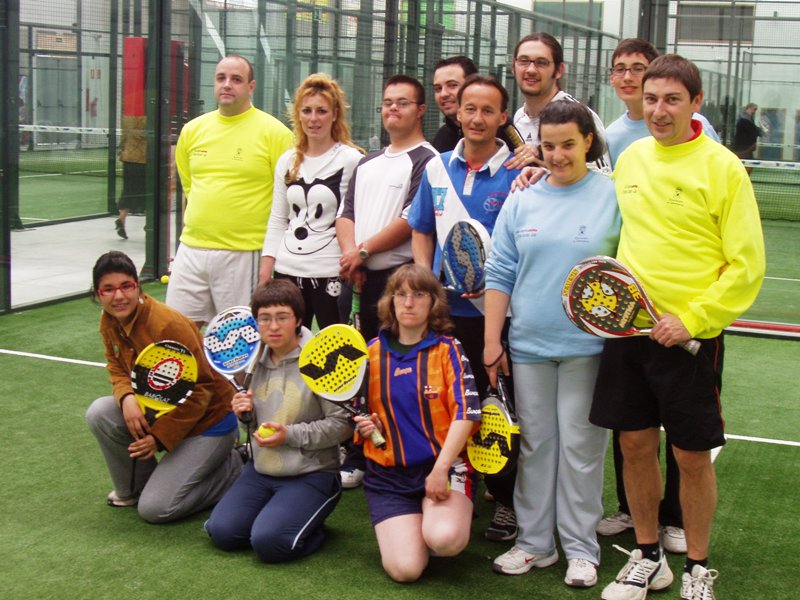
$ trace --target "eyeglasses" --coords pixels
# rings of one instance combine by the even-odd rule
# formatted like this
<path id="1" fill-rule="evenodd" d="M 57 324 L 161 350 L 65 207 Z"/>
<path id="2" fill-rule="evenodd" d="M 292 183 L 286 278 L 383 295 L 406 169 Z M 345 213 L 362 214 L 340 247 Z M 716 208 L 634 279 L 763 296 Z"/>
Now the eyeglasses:
<path id="1" fill-rule="evenodd" d="M 138 289 L 138 283 L 131 281 L 126 281 L 118 286 L 106 285 L 98 289 L 97 292 L 101 297 L 112 297 L 118 290 L 125 294 L 132 293 Z"/>
<path id="2" fill-rule="evenodd" d="M 392 106 L 396 105 L 400 109 L 404 109 L 413 104 L 421 104 L 418 102 L 402 98 L 397 100 L 393 100 L 387 99 L 382 101 L 381 106 L 375 110 L 379 113 L 384 109 L 389 110 Z"/>
<path id="3" fill-rule="evenodd" d="M 273 321 L 280 325 L 285 325 L 292 319 L 294 315 L 287 313 L 282 313 L 274 316 L 270 315 L 258 315 L 257 320 L 258 324 L 263 325 L 270 325 Z"/>
<path id="4" fill-rule="evenodd" d="M 623 64 L 619 64 L 614 66 L 610 68 L 611 75 L 619 77 L 623 77 L 628 70 L 634 75 L 639 76 L 643 74 L 647 69 L 647 65 L 640 63 L 636 63 L 628 67 Z"/>
<path id="5" fill-rule="evenodd" d="M 540 58 L 532 59 L 525 57 L 514 58 L 516 64 L 523 69 L 527 69 L 532 63 L 537 70 L 543 70 L 548 68 L 551 66 L 552 62 L 544 58 Z"/>
<path id="6" fill-rule="evenodd" d="M 417 290 L 409 292 L 397 292 L 393 294 L 394 300 L 401 303 L 405 302 L 409 297 L 413 302 L 419 301 L 430 296 L 431 295 L 427 292 Z"/>

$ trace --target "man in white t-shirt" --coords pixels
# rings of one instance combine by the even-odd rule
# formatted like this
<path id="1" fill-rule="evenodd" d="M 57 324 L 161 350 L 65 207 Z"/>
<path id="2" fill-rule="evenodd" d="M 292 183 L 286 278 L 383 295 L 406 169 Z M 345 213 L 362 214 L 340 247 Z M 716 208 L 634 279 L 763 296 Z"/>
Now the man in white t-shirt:
<path id="1" fill-rule="evenodd" d="M 539 137 L 539 114 L 544 107 L 551 102 L 561 100 L 579 102 L 574 97 L 560 89 L 560 81 L 564 74 L 563 50 L 559 42 L 550 34 L 539 32 L 524 36 L 515 47 L 512 67 L 518 87 L 525 98 L 525 103 L 514 113 L 513 122 L 528 147 L 538 155 Z M 607 147 L 603 157 L 591 164 L 591 168 L 608 174 L 611 170 Z M 601 118 L 590 110 L 595 122 L 595 128 L 605 147 L 604 127 Z M 506 165 L 510 168 L 520 168 L 529 162 L 523 154 L 517 153 L 517 162 L 511 161 Z"/>
<path id="2" fill-rule="evenodd" d="M 390 143 L 386 148 L 368 155 L 360 161 L 353 175 L 336 223 L 337 236 L 342 252 L 340 276 L 361 291 L 361 331 L 367 341 L 378 334 L 377 303 L 392 272 L 400 265 L 411 262 L 411 228 L 401 214 L 410 205 L 419 185 L 425 165 L 437 152 L 426 140 L 422 131 L 422 119 L 426 109 L 424 88 L 418 80 L 410 76 L 400 74 L 390 78 L 385 85 L 380 109 L 383 127 L 389 133 Z"/>

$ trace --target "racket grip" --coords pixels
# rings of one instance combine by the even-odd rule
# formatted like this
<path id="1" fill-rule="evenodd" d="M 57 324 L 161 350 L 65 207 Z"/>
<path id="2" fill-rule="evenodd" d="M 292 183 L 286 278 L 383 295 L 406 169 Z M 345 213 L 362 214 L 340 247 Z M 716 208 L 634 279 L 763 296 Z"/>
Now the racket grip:
<path id="1" fill-rule="evenodd" d="M 511 143 L 514 149 L 518 148 L 524 145 L 524 142 L 519 132 L 513 124 L 509 124 L 505 127 L 504 131 L 507 137 Z"/>
<path id="2" fill-rule="evenodd" d="M 252 412 L 250 411 L 249 411 L 241 413 L 238 418 L 241 422 L 245 424 L 249 424 L 252 420 Z"/>
<path id="3" fill-rule="evenodd" d="M 370 435 L 370 439 L 375 446 L 380 449 L 384 449 L 386 446 L 386 441 L 384 437 L 376 427 Z"/>
<path id="4" fill-rule="evenodd" d="M 699 341 L 695 339 L 687 340 L 679 345 L 691 354 L 696 356 L 700 349 L 701 345 Z"/>

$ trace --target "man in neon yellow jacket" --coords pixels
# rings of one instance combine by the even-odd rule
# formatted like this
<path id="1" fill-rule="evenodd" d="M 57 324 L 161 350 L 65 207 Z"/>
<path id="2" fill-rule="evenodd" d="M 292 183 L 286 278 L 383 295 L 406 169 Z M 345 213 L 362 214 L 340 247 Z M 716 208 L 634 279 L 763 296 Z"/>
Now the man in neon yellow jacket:
<path id="1" fill-rule="evenodd" d="M 693 118 L 703 99 L 701 76 L 695 65 L 675 54 L 655 58 L 643 76 L 644 118 L 651 135 L 633 143 L 619 156 L 614 176 L 623 224 L 617 257 L 638 276 L 662 316 L 649 336 L 605 341 L 590 420 L 594 424 L 621 431 L 620 440 L 624 458 L 624 479 L 638 544 L 616 579 L 602 591 L 603 600 L 643 600 L 649 589 L 664 589 L 674 580 L 659 543 L 658 522 L 661 476 L 656 455 L 662 424 L 669 435 L 680 472 L 681 501 L 688 552 L 681 585 L 681 599 L 713 598 L 713 584 L 718 572 L 708 568 L 709 537 L 718 494 L 710 450 L 725 443 L 719 394 L 722 374 L 723 329 L 746 310 L 756 298 L 764 276 L 765 254 L 759 214 L 750 180 L 737 156 L 705 135 L 700 122 Z M 678 343 L 697 338 L 702 345 L 697 357 L 685 352 Z"/>

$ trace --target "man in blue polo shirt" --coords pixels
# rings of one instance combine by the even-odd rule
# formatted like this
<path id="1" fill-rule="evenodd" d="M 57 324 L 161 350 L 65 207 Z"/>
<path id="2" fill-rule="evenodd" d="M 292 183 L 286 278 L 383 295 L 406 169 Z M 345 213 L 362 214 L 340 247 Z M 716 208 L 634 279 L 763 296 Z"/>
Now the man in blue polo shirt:
<path id="1" fill-rule="evenodd" d="M 439 273 L 441 269 L 441 246 L 450 228 L 458 221 L 470 218 L 480 221 L 491 234 L 500 210 L 519 171 L 503 166 L 512 153 L 497 136 L 498 130 L 507 122 L 509 96 L 504 87 L 493 77 L 474 74 L 467 78 L 459 91 L 457 117 L 464 135 L 453 151 L 444 153 L 428 162 L 417 192 L 408 213 L 408 222 L 412 229 L 412 252 L 414 261 Z M 474 369 L 477 390 L 484 396 L 489 384 L 488 375 L 480 366 L 483 362 L 484 319 L 482 294 L 459 296 L 449 292 L 451 313 L 456 329 L 455 333 Z M 486 538 L 495 541 L 509 541 L 515 539 L 517 532 L 516 518 L 513 507 L 514 472 L 501 477 L 486 477 L 487 487 L 497 502 L 495 515 L 486 532 Z"/>

